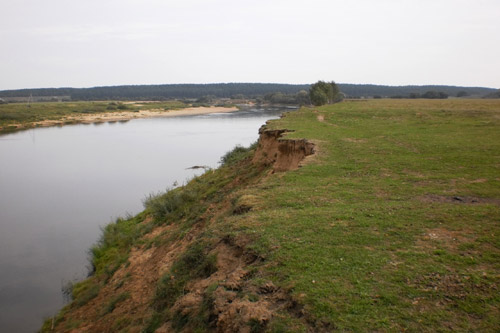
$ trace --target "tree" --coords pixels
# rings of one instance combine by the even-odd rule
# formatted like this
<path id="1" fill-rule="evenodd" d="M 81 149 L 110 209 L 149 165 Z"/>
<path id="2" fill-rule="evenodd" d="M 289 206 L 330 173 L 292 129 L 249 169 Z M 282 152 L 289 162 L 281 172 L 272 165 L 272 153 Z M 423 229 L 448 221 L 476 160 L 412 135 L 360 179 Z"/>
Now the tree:
<path id="1" fill-rule="evenodd" d="M 312 104 L 316 106 L 319 106 L 324 105 L 328 103 L 328 98 L 327 93 L 326 93 L 322 90 L 317 88 L 315 89 L 311 88 L 310 93 L 310 99 Z"/>
<path id="2" fill-rule="evenodd" d="M 498 91 L 490 93 L 482 97 L 483 98 L 500 98 L 500 90 L 498 90 Z"/>
<path id="3" fill-rule="evenodd" d="M 341 101 L 343 97 L 341 96 L 339 88 L 337 84 L 333 81 L 332 82 L 331 80 L 330 85 L 332 88 L 332 96 L 330 104 L 331 103 L 339 102 Z"/>
<path id="4" fill-rule="evenodd" d="M 304 90 L 300 90 L 296 95 L 296 100 L 297 104 L 301 105 L 301 106 L 305 105 L 309 105 L 311 103 L 310 98 L 310 96 L 308 92 Z"/>
<path id="5" fill-rule="evenodd" d="M 421 95 L 422 98 L 431 99 L 447 99 L 448 97 L 447 93 L 435 91 L 431 90 L 433 91 L 428 91 Z"/>
<path id="6" fill-rule="evenodd" d="M 319 81 L 312 85 L 309 91 L 311 103 L 316 106 L 327 104 L 331 104 L 339 100 L 339 89 L 334 81 L 330 82 Z"/>
<path id="7" fill-rule="evenodd" d="M 196 100 L 197 103 L 211 103 L 217 98 L 214 96 L 210 95 L 206 95 L 201 97 Z"/>

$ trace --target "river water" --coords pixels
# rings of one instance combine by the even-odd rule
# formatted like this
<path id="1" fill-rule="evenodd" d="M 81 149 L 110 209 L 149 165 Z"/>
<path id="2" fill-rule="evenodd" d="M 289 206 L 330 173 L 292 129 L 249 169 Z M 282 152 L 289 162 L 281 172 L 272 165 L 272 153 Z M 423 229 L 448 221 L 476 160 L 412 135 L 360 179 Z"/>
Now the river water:
<path id="1" fill-rule="evenodd" d="M 40 328 L 43 318 L 54 315 L 64 304 L 61 288 L 64 283 L 85 277 L 88 271 L 87 250 L 99 239 L 101 227 L 121 216 L 138 213 L 143 209 L 142 200 L 150 193 L 166 190 L 175 183 L 181 184 L 203 171 L 186 168 L 197 165 L 216 167 L 221 156 L 238 144 L 247 146 L 257 140 L 259 127 L 267 120 L 279 117 L 284 109 L 248 109 L 236 112 L 184 117 L 139 119 L 122 122 L 42 128 L 0 136 L 0 332 L 33 332 Z"/>

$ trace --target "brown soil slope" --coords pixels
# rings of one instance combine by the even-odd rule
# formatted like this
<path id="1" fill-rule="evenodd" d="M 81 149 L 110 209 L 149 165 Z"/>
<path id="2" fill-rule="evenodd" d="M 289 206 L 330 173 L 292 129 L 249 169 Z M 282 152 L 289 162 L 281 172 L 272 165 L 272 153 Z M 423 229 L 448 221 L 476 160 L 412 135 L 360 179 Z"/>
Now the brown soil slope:
<path id="1" fill-rule="evenodd" d="M 56 317 L 47 321 L 42 330 L 48 332 L 161 332 L 184 331 L 253 332 L 263 330 L 276 313 L 284 311 L 301 320 L 305 320 L 301 309 L 286 290 L 281 289 L 265 278 L 257 285 L 252 277 L 259 276 L 261 268 L 267 265 L 266 260 L 250 248 L 254 238 L 244 233 L 233 233 L 224 222 L 227 216 L 241 215 L 254 208 L 251 196 L 241 195 L 242 190 L 264 181 L 270 172 L 278 172 L 298 168 L 305 156 L 313 154 L 315 146 L 305 140 L 288 140 L 280 138 L 285 130 L 273 131 L 262 128 L 256 152 L 250 152 L 242 159 L 230 166 L 224 166 L 201 177 L 218 177 L 222 179 L 221 185 L 209 199 L 194 203 L 198 207 L 205 207 L 190 218 L 189 212 L 174 219 L 167 218 L 160 223 L 146 210 L 138 224 L 149 228 L 126 251 L 126 258 L 117 268 L 106 273 L 97 273 L 87 281 L 98 290 L 86 300 L 79 296 Z M 216 178 L 208 178 L 207 183 L 214 183 Z"/>

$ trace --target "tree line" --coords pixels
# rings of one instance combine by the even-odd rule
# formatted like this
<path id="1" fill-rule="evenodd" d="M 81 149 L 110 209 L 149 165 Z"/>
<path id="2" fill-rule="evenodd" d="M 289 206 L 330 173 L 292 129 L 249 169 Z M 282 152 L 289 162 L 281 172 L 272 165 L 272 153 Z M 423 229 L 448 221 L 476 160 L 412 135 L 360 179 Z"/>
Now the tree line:
<path id="1" fill-rule="evenodd" d="M 299 104 L 304 103 L 312 84 L 282 84 L 260 83 L 219 83 L 217 84 L 177 84 L 155 85 L 136 85 L 82 88 L 53 88 L 8 90 L 0 91 L 0 97 L 55 96 L 70 96 L 72 100 L 157 100 L 180 99 L 196 99 L 206 96 L 212 96 L 216 98 L 231 98 L 235 99 L 250 98 L 254 99 L 259 98 L 266 101 L 273 100 L 280 104 L 294 103 Z M 482 96 L 496 93 L 497 89 L 478 87 L 432 86 L 391 86 L 344 84 L 336 84 L 339 91 L 346 97 L 351 98 L 373 97 L 377 96 L 384 97 L 394 97 L 409 98 L 411 94 L 418 94 L 422 96 L 431 91 L 440 92 L 449 96 L 458 96 L 459 92 L 465 96 Z M 325 100 L 323 95 L 319 92 L 313 97 Z M 324 91 L 328 99 L 329 92 Z"/>

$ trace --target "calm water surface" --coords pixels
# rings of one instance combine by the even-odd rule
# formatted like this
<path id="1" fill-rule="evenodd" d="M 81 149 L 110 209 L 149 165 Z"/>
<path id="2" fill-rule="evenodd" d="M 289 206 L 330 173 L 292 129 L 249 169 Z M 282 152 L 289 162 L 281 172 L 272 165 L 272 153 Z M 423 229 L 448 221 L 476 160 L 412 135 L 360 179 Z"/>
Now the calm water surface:
<path id="1" fill-rule="evenodd" d="M 283 110 L 276 109 L 258 110 L 253 109 L 226 114 L 133 120 L 125 122 L 43 128 L 0 136 L 0 332 L 33 332 L 40 328 L 43 318 L 53 315 L 64 303 L 61 287 L 65 282 L 86 277 L 88 262 L 87 251 L 100 235 L 100 228 L 120 216 L 138 213 L 143 209 L 142 199 L 151 192 L 163 191 L 177 181 L 180 185 L 200 172 L 186 169 L 195 165 L 217 166 L 221 156 L 238 144 L 246 146 L 258 139 L 258 129 L 266 120 L 278 117 Z"/>

